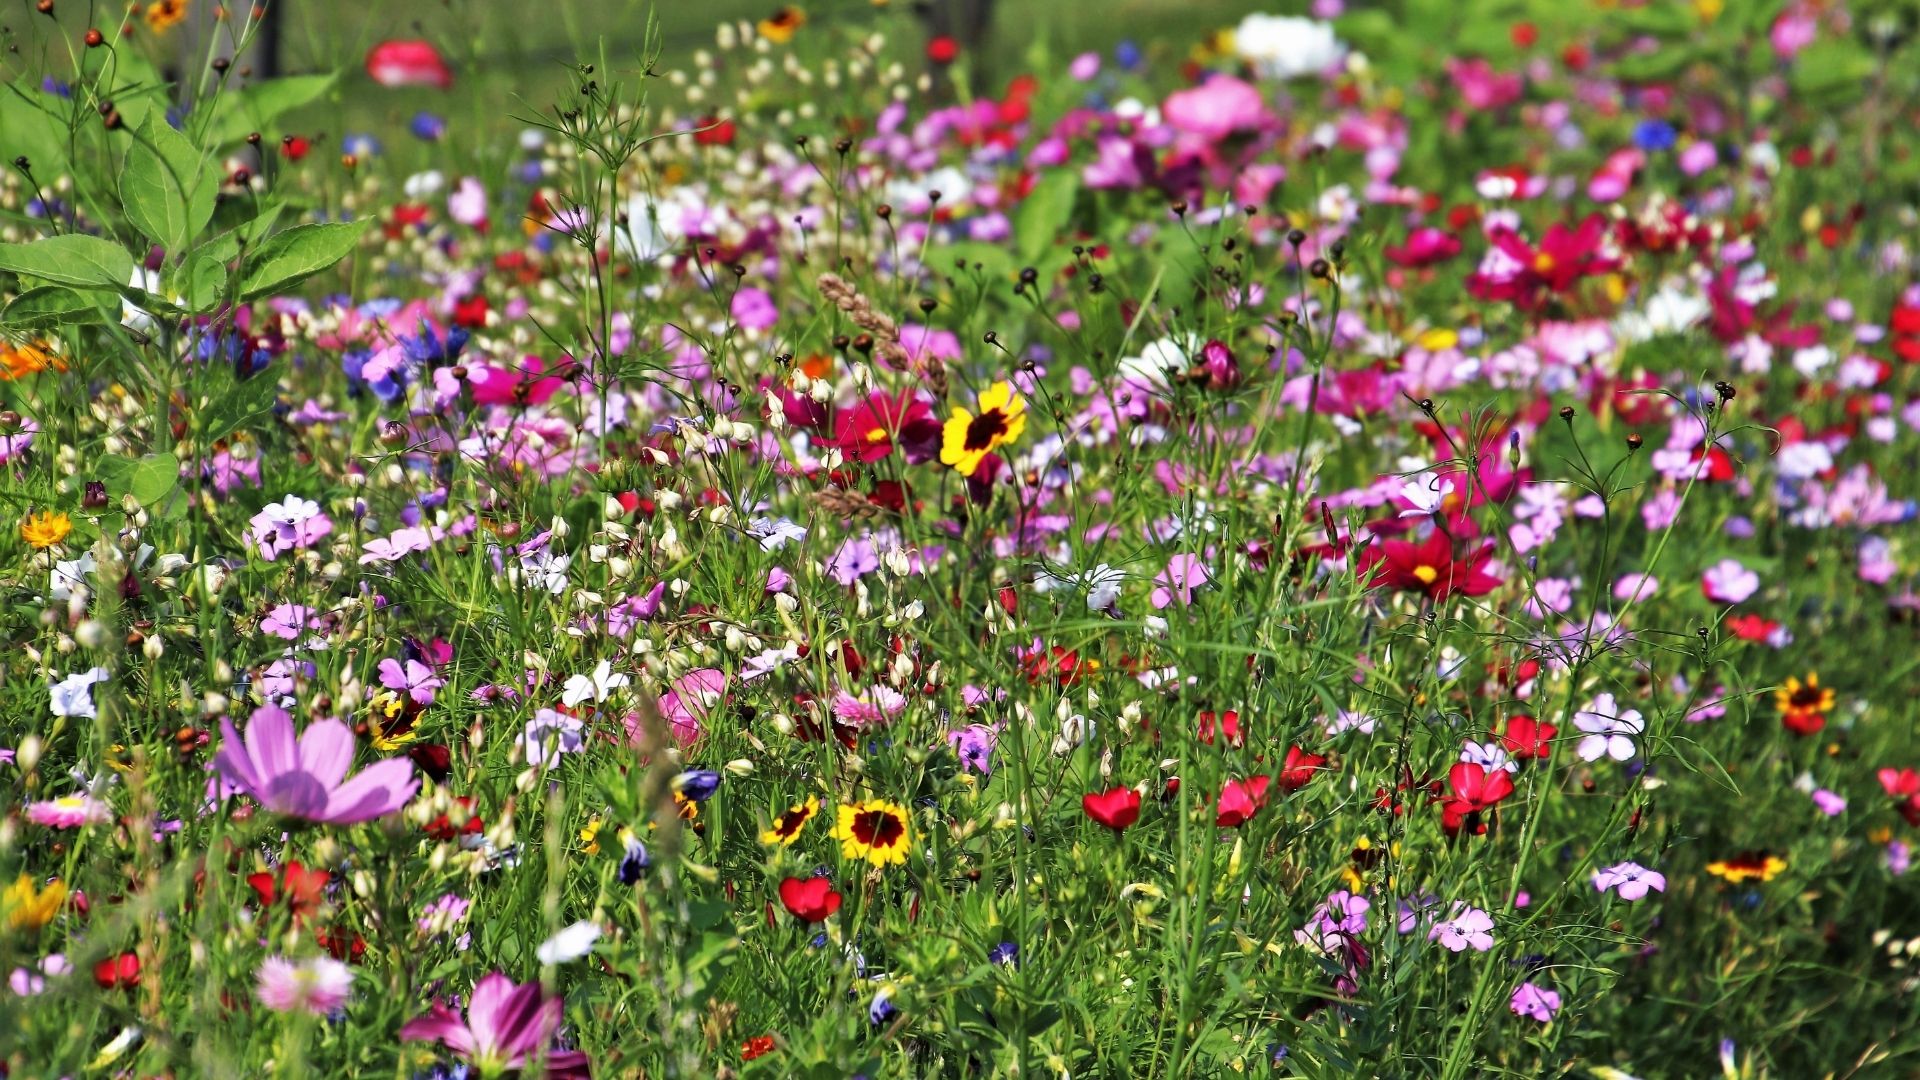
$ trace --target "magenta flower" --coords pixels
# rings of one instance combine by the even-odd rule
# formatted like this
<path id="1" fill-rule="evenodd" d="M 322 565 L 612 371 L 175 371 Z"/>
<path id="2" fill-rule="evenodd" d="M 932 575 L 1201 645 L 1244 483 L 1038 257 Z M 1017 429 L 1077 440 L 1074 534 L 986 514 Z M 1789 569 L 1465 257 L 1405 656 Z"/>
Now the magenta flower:
<path id="1" fill-rule="evenodd" d="M 1561 996 L 1555 991 L 1541 987 L 1531 982 L 1524 982 L 1514 991 L 1509 1006 L 1516 1015 L 1531 1018 L 1542 1023 L 1550 1022 L 1562 1005 Z"/>
<path id="2" fill-rule="evenodd" d="M 51 828 L 68 829 L 109 822 L 113 817 L 110 806 L 89 794 L 81 793 L 27 804 L 26 811 L 27 820 L 35 824 Z"/>
<path id="3" fill-rule="evenodd" d="M 1622 900 L 1633 901 L 1644 898 L 1650 890 L 1664 892 L 1666 881 L 1661 873 L 1645 868 L 1634 862 L 1628 861 L 1595 871 L 1592 880 L 1597 891 L 1604 892 L 1613 889 Z"/>
<path id="4" fill-rule="evenodd" d="M 436 676 L 432 668 L 418 660 L 408 659 L 404 664 L 392 658 L 386 658 L 380 662 L 377 669 L 380 682 L 386 688 L 397 691 L 405 691 L 414 702 L 421 705 L 431 704 L 435 698 L 435 690 L 445 684 L 445 680 Z"/>
<path id="5" fill-rule="evenodd" d="M 1157 587 L 1150 593 L 1150 601 L 1156 610 L 1163 609 L 1176 602 L 1184 606 L 1191 604 L 1193 591 L 1210 583 L 1210 571 L 1196 555 L 1183 553 L 1172 556 L 1165 571 L 1153 579 Z"/>
<path id="6" fill-rule="evenodd" d="M 290 713 L 269 705 L 253 712 L 244 741 L 227 718 L 222 719 L 223 743 L 214 761 L 223 780 L 275 813 L 315 822 L 350 824 L 375 819 L 403 808 L 420 786 L 409 759 L 397 758 L 380 761 L 347 780 L 353 758 L 354 740 L 350 729 L 339 720 L 327 719 L 311 724 L 296 741 Z"/>
<path id="7" fill-rule="evenodd" d="M 538 982 L 517 985 L 497 971 L 479 979 L 463 1017 L 445 1002 L 435 1003 L 428 1013 L 406 1023 L 400 1030 L 401 1040 L 439 1042 L 488 1076 L 507 1069 L 524 1069 L 539 1059 L 543 1061 L 548 1078 L 589 1077 L 587 1055 L 576 1051 L 548 1052 L 548 1046 L 562 1022 L 563 1002 L 559 996 L 548 996 Z"/>
<path id="8" fill-rule="evenodd" d="M 1721 560 L 1705 572 L 1702 579 L 1702 592 L 1706 598 L 1717 603 L 1738 604 L 1752 596 L 1760 586 L 1759 575 L 1732 558 Z"/>
<path id="9" fill-rule="evenodd" d="M 323 1016 L 340 1008 L 347 1002 L 354 974 L 345 964 L 324 955 L 296 961 L 272 955 L 263 961 L 257 972 L 256 998 L 267 1008 L 284 1013 L 304 1011 Z"/>

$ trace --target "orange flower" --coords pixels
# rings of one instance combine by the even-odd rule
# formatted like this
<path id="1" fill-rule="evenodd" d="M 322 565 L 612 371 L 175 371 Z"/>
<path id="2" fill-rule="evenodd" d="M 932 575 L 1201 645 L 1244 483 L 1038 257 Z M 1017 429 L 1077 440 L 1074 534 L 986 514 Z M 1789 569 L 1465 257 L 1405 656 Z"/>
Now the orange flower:
<path id="1" fill-rule="evenodd" d="M 797 30 L 805 24 L 806 16 L 799 8 L 789 5 L 780 8 L 770 16 L 759 21 L 756 27 L 762 36 L 775 44 L 784 44 L 791 40 Z"/>
<path id="2" fill-rule="evenodd" d="M 59 543 L 72 531 L 71 519 L 64 513 L 52 511 L 42 511 L 23 520 L 20 526 L 21 536 L 29 545 L 37 549 L 46 549 Z"/>
<path id="3" fill-rule="evenodd" d="M 23 342 L 17 343 L 0 340 L 0 380 L 14 380 L 49 369 L 59 372 L 68 370 L 64 360 L 48 352 L 41 344 Z"/>
<path id="4" fill-rule="evenodd" d="M 1809 673 L 1804 684 L 1797 677 L 1789 677 L 1774 695 L 1775 706 L 1784 726 L 1797 735 L 1809 736 L 1818 732 L 1825 726 L 1827 714 L 1835 707 L 1835 695 L 1832 689 L 1820 686 L 1818 673 Z"/>
<path id="5" fill-rule="evenodd" d="M 145 19 L 150 30 L 157 34 L 166 32 L 183 21 L 187 16 L 190 0 L 156 0 L 147 6 L 145 13 Z"/>

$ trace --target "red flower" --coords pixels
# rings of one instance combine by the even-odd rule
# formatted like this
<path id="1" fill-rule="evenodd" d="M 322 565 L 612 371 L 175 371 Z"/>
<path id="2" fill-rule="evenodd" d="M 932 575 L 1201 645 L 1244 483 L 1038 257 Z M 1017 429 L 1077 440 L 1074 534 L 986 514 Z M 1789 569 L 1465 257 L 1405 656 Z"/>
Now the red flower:
<path id="1" fill-rule="evenodd" d="M 458 301 L 455 305 L 453 319 L 455 325 L 469 329 L 485 329 L 490 306 L 485 296 L 475 295 Z"/>
<path id="2" fill-rule="evenodd" d="M 1122 832 L 1138 820 L 1141 807 L 1141 795 L 1131 787 L 1116 787 L 1105 792 L 1083 796 L 1083 809 L 1087 816 L 1095 822 L 1117 832 Z"/>
<path id="3" fill-rule="evenodd" d="M 1888 796 L 1896 800 L 1896 809 L 1910 826 L 1920 828 L 1920 773 L 1912 768 L 1882 768 L 1876 773 Z"/>
<path id="4" fill-rule="evenodd" d="M 426 834 L 436 840 L 449 841 L 461 836 L 484 832 L 485 826 L 483 819 L 473 811 L 477 801 L 473 797 L 461 796 L 454 799 L 450 810 L 436 818 L 425 827 Z"/>
<path id="5" fill-rule="evenodd" d="M 933 64 L 946 65 L 957 59 L 960 49 L 959 44 L 952 36 L 940 35 L 929 40 L 926 47 L 926 55 Z"/>
<path id="6" fill-rule="evenodd" d="M 1764 642 L 1780 629 L 1781 623 L 1750 613 L 1727 618 L 1723 623 L 1736 637 L 1749 642 Z"/>
<path id="7" fill-rule="evenodd" d="M 1249 820 L 1265 806 L 1272 777 L 1261 775 L 1245 780 L 1233 780 L 1228 782 L 1223 789 L 1216 808 L 1216 825 L 1224 827 L 1237 827 Z"/>
<path id="8" fill-rule="evenodd" d="M 836 436 L 832 443 L 849 462 L 862 463 L 881 460 L 891 454 L 897 441 L 908 448 L 911 461 L 923 447 L 937 447 L 941 429 L 928 405 L 915 397 L 912 391 L 904 391 L 896 397 L 877 392 L 837 417 Z"/>
<path id="9" fill-rule="evenodd" d="M 453 84 L 452 72 L 433 44 L 421 40 L 385 41 L 373 47 L 365 57 L 365 66 L 368 73 L 376 82 L 385 87 L 431 86 L 444 90 Z"/>
<path id="10" fill-rule="evenodd" d="M 825 921 L 839 910 L 844 896 L 833 889 L 830 881 L 823 877 L 798 878 L 789 876 L 778 886 L 782 903 L 790 913 L 809 924 Z"/>
<path id="11" fill-rule="evenodd" d="M 746 1061 L 751 1061 L 773 1051 L 775 1047 L 775 1041 L 771 1035 L 761 1035 L 747 1039 L 743 1045 L 742 1052 L 742 1058 Z"/>
<path id="12" fill-rule="evenodd" d="M 1295 745 L 1288 748 L 1279 777 L 1282 792 L 1291 793 L 1306 787 L 1317 772 L 1326 769 L 1328 757 L 1308 752 Z"/>
<path id="13" fill-rule="evenodd" d="M 1507 771 L 1499 769 L 1489 770 L 1477 763 L 1463 762 L 1453 765 L 1448 776 L 1449 793 L 1442 802 L 1443 827 L 1449 835 L 1454 835 L 1480 813 L 1490 809 L 1513 792 L 1513 784 Z M 1485 832 L 1486 826 L 1473 820 L 1473 830 L 1476 834 Z"/>
<path id="14" fill-rule="evenodd" d="M 694 136 L 696 144 L 710 146 L 731 146 L 736 136 L 736 126 L 732 120 L 713 117 L 705 117 L 696 122 Z"/>
<path id="15" fill-rule="evenodd" d="M 135 953 L 129 951 L 113 957 L 99 961 L 93 969 L 94 980 L 102 989 L 131 988 L 139 985 L 141 964 Z"/>
<path id="16" fill-rule="evenodd" d="M 1522 714 L 1510 717 L 1498 740 L 1515 759 L 1537 758 L 1543 761 L 1549 757 L 1551 748 L 1550 742 L 1559 730 L 1554 724 L 1538 722 L 1534 717 Z"/>
<path id="17" fill-rule="evenodd" d="M 1229 745 L 1236 748 L 1244 746 L 1245 734 L 1240 725 L 1237 711 L 1229 710 L 1221 714 L 1219 720 L 1219 727 Z M 1199 713 L 1198 737 L 1203 744 L 1211 745 L 1215 742 L 1216 714 L 1210 710 Z"/>
<path id="18" fill-rule="evenodd" d="M 278 876 L 266 871 L 249 875 L 246 880 L 258 896 L 263 906 L 270 907 L 278 900 L 283 900 L 296 920 L 313 913 L 320 905 L 325 887 L 330 879 L 330 873 L 325 870 L 308 870 L 299 861 L 289 861 Z"/>
<path id="19" fill-rule="evenodd" d="M 1493 546 L 1484 546 L 1464 559 L 1454 559 L 1452 541 L 1445 532 L 1435 529 L 1424 541 L 1381 540 L 1368 546 L 1358 554 L 1358 570 L 1373 588 L 1392 588 L 1422 593 L 1438 603 L 1453 595 L 1480 596 L 1492 591 L 1502 581 L 1482 569 L 1494 552 Z"/>

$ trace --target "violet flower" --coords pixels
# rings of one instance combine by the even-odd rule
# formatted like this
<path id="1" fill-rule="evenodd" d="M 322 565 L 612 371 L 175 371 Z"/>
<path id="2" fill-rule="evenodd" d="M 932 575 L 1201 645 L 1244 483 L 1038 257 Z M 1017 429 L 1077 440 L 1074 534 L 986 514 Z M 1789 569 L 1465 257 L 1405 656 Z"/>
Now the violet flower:
<path id="1" fill-rule="evenodd" d="M 309 725 L 297 741 L 289 712 L 269 705 L 253 712 L 244 741 L 228 718 L 222 718 L 223 745 L 214 759 L 220 777 L 273 812 L 314 822 L 349 825 L 379 818 L 404 807 L 420 786 L 410 761 L 402 757 L 380 761 L 347 780 L 355 749 L 351 729 L 339 720 L 327 719 Z"/>

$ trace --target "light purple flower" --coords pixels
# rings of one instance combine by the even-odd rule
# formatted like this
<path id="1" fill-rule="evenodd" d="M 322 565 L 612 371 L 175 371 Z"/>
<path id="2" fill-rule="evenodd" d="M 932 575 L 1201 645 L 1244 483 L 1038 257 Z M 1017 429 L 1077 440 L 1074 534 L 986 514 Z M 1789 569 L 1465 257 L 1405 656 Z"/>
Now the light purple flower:
<path id="1" fill-rule="evenodd" d="M 990 725 L 976 724 L 948 731 L 946 738 L 961 762 L 963 769 L 970 769 L 983 775 L 990 775 L 992 767 L 991 756 L 997 744 L 998 731 Z"/>
<path id="2" fill-rule="evenodd" d="M 1516 1015 L 1531 1018 L 1542 1023 L 1550 1023 L 1562 1004 L 1562 996 L 1555 991 L 1541 987 L 1531 982 L 1523 982 L 1514 992 L 1510 1000 L 1510 1007 Z"/>
<path id="3" fill-rule="evenodd" d="M 290 713 L 269 705 L 253 712 L 243 741 L 228 717 L 221 720 L 223 743 L 214 760 L 220 777 L 272 812 L 316 822 L 350 824 L 372 820 L 402 809 L 420 787 L 407 758 L 383 759 L 348 779 L 355 749 L 351 728 L 337 719 L 316 721 L 296 740 Z"/>
<path id="4" fill-rule="evenodd" d="M 1644 898 L 1650 890 L 1664 892 L 1667 881 L 1662 874 L 1629 861 L 1595 871 L 1591 882 L 1599 893 L 1614 890 L 1623 901 L 1634 901 Z"/>
<path id="5" fill-rule="evenodd" d="M 421 705 L 431 704 L 435 697 L 435 690 L 445 684 L 445 680 L 435 675 L 432 668 L 418 660 L 408 659 L 404 664 L 392 658 L 385 658 L 379 664 L 377 670 L 381 684 L 390 690 L 405 691 L 414 702 Z"/>
<path id="6" fill-rule="evenodd" d="M 1747 568 L 1737 560 L 1729 558 L 1720 561 L 1706 571 L 1702 579 L 1702 592 L 1708 599 L 1717 603 L 1738 604 L 1749 598 L 1758 590 L 1760 583 L 1758 574 Z"/>
<path id="7" fill-rule="evenodd" d="M 1150 595 L 1150 601 L 1156 610 L 1166 608 L 1177 600 L 1182 606 L 1191 605 L 1193 591 L 1210 582 L 1210 571 L 1196 555 L 1182 552 L 1171 557 L 1165 570 L 1154 578 L 1155 588 Z"/>
<path id="8" fill-rule="evenodd" d="M 1644 721 L 1640 712 L 1632 709 L 1620 710 L 1612 693 L 1600 693 L 1586 708 L 1573 714 L 1575 726 L 1586 734 L 1576 746 L 1576 754 L 1584 761 L 1594 761 L 1605 755 L 1623 763 L 1633 757 L 1635 750 L 1634 738 L 1644 731 Z"/>
<path id="9" fill-rule="evenodd" d="M 271 561 L 290 551 L 312 547 L 332 531 L 332 522 L 322 511 L 318 504 L 293 494 L 278 502 L 270 503 L 251 519 L 249 535 L 263 559 Z"/>
<path id="10" fill-rule="evenodd" d="M 1491 933 L 1494 925 L 1491 915 L 1483 910 L 1457 902 L 1448 918 L 1435 924 L 1428 934 L 1429 941 L 1437 941 L 1449 950 L 1457 953 L 1470 948 L 1480 952 L 1488 951 L 1495 942 Z"/>
<path id="11" fill-rule="evenodd" d="M 1818 809 L 1827 816 L 1832 817 L 1837 816 L 1845 811 L 1847 807 L 1847 801 L 1843 797 L 1829 789 L 1817 789 L 1810 793 L 1810 797 Z"/>

